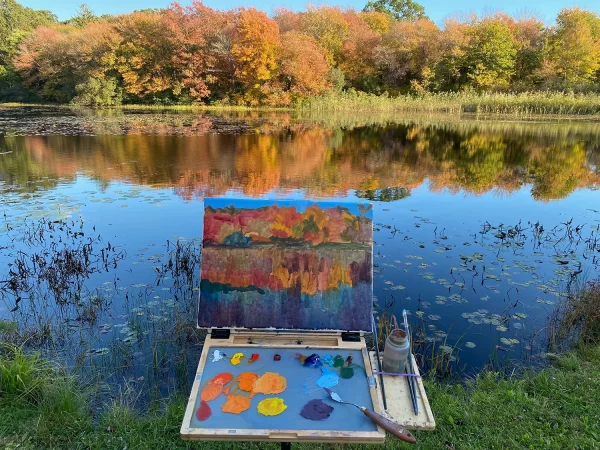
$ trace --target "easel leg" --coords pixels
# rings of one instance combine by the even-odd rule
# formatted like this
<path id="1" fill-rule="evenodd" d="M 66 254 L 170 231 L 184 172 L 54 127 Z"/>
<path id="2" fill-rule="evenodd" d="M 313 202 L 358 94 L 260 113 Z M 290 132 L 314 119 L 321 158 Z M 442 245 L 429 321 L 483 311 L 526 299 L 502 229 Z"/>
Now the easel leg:
<path id="1" fill-rule="evenodd" d="M 291 443 L 289 442 L 281 442 L 281 450 L 291 450 Z"/>

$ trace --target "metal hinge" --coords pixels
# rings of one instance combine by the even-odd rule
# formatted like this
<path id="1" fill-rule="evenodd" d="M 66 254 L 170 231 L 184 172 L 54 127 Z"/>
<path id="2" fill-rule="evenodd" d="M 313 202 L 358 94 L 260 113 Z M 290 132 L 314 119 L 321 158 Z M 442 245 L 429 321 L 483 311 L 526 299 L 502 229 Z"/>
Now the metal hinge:
<path id="1" fill-rule="evenodd" d="M 230 335 L 230 329 L 212 329 L 211 332 L 211 338 L 214 339 L 229 339 Z"/>
<path id="2" fill-rule="evenodd" d="M 343 332 L 341 333 L 342 341 L 347 342 L 360 342 L 361 338 L 360 333 L 356 332 Z"/>

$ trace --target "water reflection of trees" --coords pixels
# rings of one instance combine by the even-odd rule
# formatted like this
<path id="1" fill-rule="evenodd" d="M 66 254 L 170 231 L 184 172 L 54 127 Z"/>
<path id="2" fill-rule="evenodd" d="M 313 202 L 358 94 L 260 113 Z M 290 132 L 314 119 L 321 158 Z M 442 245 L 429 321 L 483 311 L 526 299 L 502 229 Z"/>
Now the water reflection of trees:
<path id="1" fill-rule="evenodd" d="M 329 196 L 355 189 L 368 198 L 401 198 L 428 179 L 432 190 L 463 190 L 476 194 L 494 189 L 510 193 L 526 184 L 531 184 L 534 198 L 545 201 L 564 197 L 578 188 L 594 186 L 599 183 L 600 138 L 592 133 L 564 132 L 550 127 L 530 128 L 504 126 L 460 123 L 439 125 L 425 122 L 342 127 L 313 125 L 284 116 L 255 126 L 253 132 L 241 134 L 202 133 L 183 137 L 170 134 L 161 127 L 161 133 L 87 136 L 20 136 L 0 138 L 0 147 L 13 153 L 0 157 L 0 175 L 9 183 L 25 187 L 36 181 L 72 177 L 82 171 L 102 181 L 123 180 L 141 184 L 173 188 L 185 198 L 221 194 L 230 189 L 238 189 L 249 195 L 261 195 L 273 189 L 307 189 L 311 196 Z M 385 189 L 402 187 L 398 192 Z"/>

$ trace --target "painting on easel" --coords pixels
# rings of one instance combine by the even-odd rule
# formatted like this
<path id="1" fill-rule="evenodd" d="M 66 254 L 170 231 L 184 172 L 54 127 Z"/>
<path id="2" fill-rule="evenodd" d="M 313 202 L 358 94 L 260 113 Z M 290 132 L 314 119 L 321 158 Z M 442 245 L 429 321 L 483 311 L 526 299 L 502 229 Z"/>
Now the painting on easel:
<path id="1" fill-rule="evenodd" d="M 372 204 L 365 204 L 295 200 L 253 200 L 214 198 L 205 200 L 204 233 L 198 323 L 200 327 L 310 329 L 353 331 L 370 331 L 372 310 Z"/>

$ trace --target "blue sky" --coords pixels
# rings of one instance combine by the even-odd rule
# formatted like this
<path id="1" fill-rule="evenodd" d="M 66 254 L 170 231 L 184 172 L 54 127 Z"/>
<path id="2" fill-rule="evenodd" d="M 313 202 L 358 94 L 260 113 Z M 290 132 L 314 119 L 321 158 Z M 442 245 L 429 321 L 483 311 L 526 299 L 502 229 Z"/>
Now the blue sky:
<path id="1" fill-rule="evenodd" d="M 456 3 L 446 0 L 418 0 L 425 8 L 426 12 L 434 22 L 441 24 L 443 18 L 454 13 L 462 13 L 475 12 L 479 14 L 500 9 L 510 14 L 515 15 L 523 12 L 534 13 L 547 24 L 552 24 L 557 13 L 563 8 L 577 5 L 582 8 L 594 11 L 600 15 L 600 0 L 581 0 L 576 3 L 571 0 L 549 0 L 527 3 L 520 0 L 464 0 Z M 85 2 L 95 14 L 114 14 L 131 12 L 136 9 L 151 8 L 162 8 L 170 4 L 170 0 L 61 0 L 57 2 L 49 2 L 45 0 L 19 0 L 23 5 L 38 9 L 49 9 L 57 15 L 60 20 L 65 20 L 75 14 L 80 3 Z M 324 2 L 309 2 L 302 0 L 205 0 L 203 4 L 216 9 L 229 9 L 242 6 L 252 6 L 265 11 L 270 14 L 277 7 L 283 6 L 295 10 L 303 10 L 309 3 L 318 4 L 323 3 L 362 10 L 367 0 L 328 0 Z M 184 5 L 191 3 L 191 0 L 183 0 L 179 2 Z"/>

